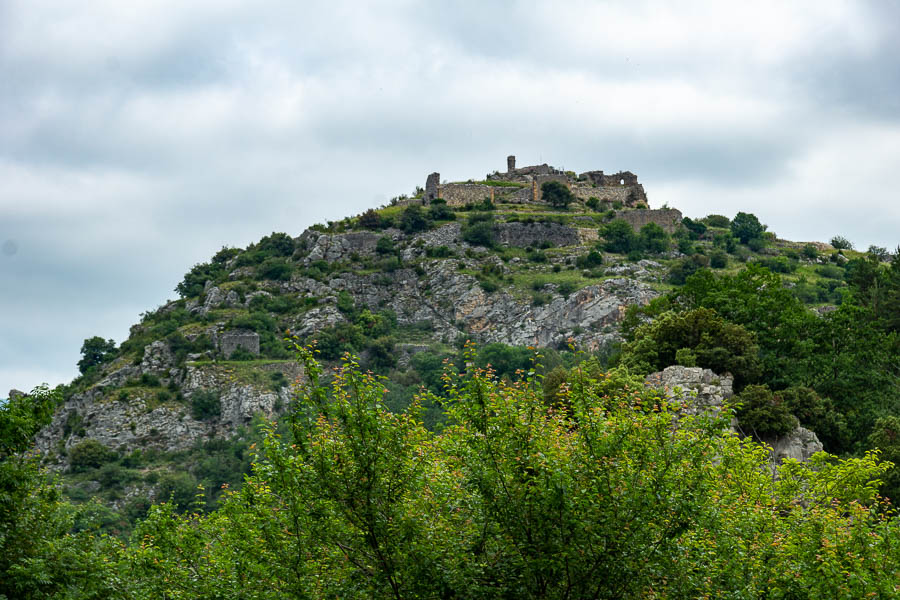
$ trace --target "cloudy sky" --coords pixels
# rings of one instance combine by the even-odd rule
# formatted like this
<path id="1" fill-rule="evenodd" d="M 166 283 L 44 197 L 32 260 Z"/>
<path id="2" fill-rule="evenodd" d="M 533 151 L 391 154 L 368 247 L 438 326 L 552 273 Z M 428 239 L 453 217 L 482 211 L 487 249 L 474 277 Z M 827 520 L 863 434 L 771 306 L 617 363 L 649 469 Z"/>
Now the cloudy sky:
<path id="1" fill-rule="evenodd" d="M 666 203 L 691 216 L 753 212 L 782 238 L 825 241 L 840 233 L 862 248 L 900 244 L 900 204 L 894 191 L 900 147 L 900 11 L 887 2 L 566 2 L 419 2 L 172 0 L 1 0 L 0 5 L 0 397 L 9 389 L 71 380 L 82 340 L 95 334 L 121 342 L 141 314 L 176 296 L 172 290 L 184 272 L 225 245 L 243 246 L 274 230 L 296 235 L 315 222 L 343 218 L 421 185 L 430 171 L 454 181 L 504 169 L 506 154 L 517 154 L 519 165 L 547 162 L 571 170 L 630 170 L 638 174 L 654 207 Z"/>

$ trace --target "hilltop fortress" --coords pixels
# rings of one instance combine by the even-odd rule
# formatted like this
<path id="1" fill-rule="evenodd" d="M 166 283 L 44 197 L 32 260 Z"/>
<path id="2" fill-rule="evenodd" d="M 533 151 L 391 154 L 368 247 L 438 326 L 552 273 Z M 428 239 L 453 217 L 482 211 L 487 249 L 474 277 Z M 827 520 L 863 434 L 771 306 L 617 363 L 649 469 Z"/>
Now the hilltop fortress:
<path id="1" fill-rule="evenodd" d="M 656 223 L 669 233 L 673 233 L 681 223 L 682 216 L 679 210 L 666 208 L 649 210 L 647 196 L 636 175 L 628 170 L 609 175 L 599 170 L 585 172 L 578 175 L 571 171 L 564 171 L 545 164 L 517 168 L 515 155 L 509 155 L 507 159 L 507 170 L 503 174 L 497 171 L 487 175 L 483 181 L 441 183 L 439 172 L 428 174 L 421 200 L 424 206 L 441 199 L 450 207 L 457 207 L 480 203 L 489 200 L 493 203 L 534 204 L 544 203 L 542 185 L 553 180 L 565 184 L 577 200 L 586 203 L 595 199 L 598 210 L 616 210 L 615 217 L 627 221 L 637 230 L 648 223 Z M 417 197 L 410 202 L 419 201 Z"/>
<path id="2" fill-rule="evenodd" d="M 512 155 L 507 158 L 507 169 L 505 173 L 495 172 L 486 176 L 485 180 L 480 182 L 471 181 L 459 183 L 440 183 L 440 173 L 433 173 L 427 176 L 423 203 L 428 204 L 438 198 L 442 199 L 450 206 L 461 206 L 482 201 L 487 198 L 494 202 L 521 203 L 538 203 L 543 201 L 541 187 L 545 182 L 556 181 L 566 185 L 577 199 L 585 202 L 594 197 L 601 203 L 615 205 L 619 208 L 648 208 L 647 197 L 635 174 L 628 171 L 607 175 L 602 171 L 590 171 L 577 175 L 573 172 L 560 170 L 546 164 L 516 168 L 516 158 Z"/>

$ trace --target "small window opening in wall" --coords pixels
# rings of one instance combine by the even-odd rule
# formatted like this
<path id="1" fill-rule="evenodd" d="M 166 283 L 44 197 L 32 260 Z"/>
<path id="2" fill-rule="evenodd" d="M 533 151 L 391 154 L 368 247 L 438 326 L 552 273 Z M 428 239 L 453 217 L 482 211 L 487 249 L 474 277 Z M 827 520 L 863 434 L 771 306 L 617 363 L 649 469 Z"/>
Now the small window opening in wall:
<path id="1" fill-rule="evenodd" d="M 620 185 L 624 185 L 625 181 L 624 183 L 624 178 L 620 180 Z"/>

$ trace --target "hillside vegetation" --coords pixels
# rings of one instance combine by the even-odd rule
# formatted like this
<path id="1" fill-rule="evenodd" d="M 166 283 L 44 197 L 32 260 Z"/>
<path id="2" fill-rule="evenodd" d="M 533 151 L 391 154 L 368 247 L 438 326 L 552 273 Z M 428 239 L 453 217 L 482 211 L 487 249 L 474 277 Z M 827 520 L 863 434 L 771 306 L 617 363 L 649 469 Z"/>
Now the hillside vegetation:
<path id="1" fill-rule="evenodd" d="M 96 337 L 84 341 L 79 377 L 66 387 L 12 396 L 2 413 L 4 504 L 0 507 L 3 589 L 8 598 L 70 593 L 72 597 L 690 597 L 891 597 L 898 593 L 893 547 L 900 541 L 890 499 L 900 494 L 900 477 L 890 463 L 900 459 L 900 256 L 875 247 L 860 253 L 838 235 L 830 245 L 781 241 L 750 213 L 685 220 L 670 232 L 652 222 L 635 231 L 609 204 L 573 199 L 547 204 L 402 205 L 397 204 L 291 235 L 275 232 L 245 249 L 224 248 L 188 272 L 174 289 L 181 298 L 145 314 L 122 344 Z M 669 366 L 701 367 L 733 379 L 735 396 L 721 413 L 687 417 L 643 380 Z M 772 465 L 764 446 L 800 427 L 813 430 L 827 451 L 807 462 Z M 41 460 L 20 453 L 35 442 Z"/>

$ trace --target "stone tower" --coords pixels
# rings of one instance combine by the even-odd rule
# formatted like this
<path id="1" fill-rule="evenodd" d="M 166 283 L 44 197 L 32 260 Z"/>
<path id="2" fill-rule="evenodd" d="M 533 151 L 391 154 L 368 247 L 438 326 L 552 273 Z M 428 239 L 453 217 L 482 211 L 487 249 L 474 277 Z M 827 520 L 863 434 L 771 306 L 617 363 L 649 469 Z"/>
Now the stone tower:
<path id="1" fill-rule="evenodd" d="M 515 166 L 516 160 L 515 155 L 509 155 L 507 158 L 507 173 L 515 171 Z"/>
<path id="2" fill-rule="evenodd" d="M 439 197 L 440 173 L 434 172 L 427 176 L 423 204 L 429 204 Z"/>

